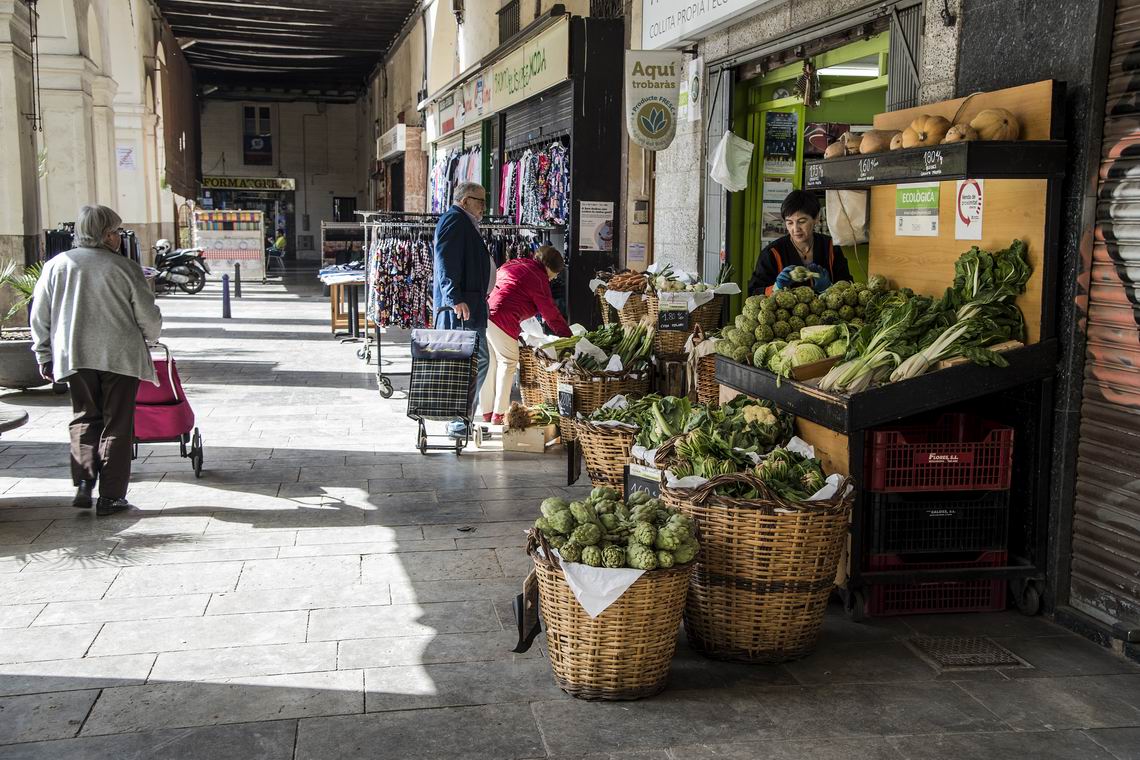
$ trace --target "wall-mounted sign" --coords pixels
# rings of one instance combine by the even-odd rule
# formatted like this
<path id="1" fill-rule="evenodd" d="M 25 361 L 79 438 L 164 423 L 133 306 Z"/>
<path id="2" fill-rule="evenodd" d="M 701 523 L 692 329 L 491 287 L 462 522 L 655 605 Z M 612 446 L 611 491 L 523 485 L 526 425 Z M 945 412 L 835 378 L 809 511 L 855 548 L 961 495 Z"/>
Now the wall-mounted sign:
<path id="1" fill-rule="evenodd" d="M 403 154 L 406 150 L 407 128 L 406 124 L 398 124 L 386 132 L 379 138 L 377 150 L 379 159 L 383 160 Z"/>
<path id="2" fill-rule="evenodd" d="M 204 176 L 201 183 L 202 189 L 219 190 L 255 190 L 278 191 L 294 191 L 296 187 L 295 180 L 291 178 L 264 177 Z"/>
<path id="3" fill-rule="evenodd" d="M 496 110 L 501 110 L 534 96 L 566 80 L 569 75 L 569 27 L 567 19 L 552 26 L 510 53 L 491 67 L 491 99 Z"/>
<path id="4" fill-rule="evenodd" d="M 123 144 L 119 144 L 116 148 L 117 165 L 119 170 L 132 172 L 137 170 L 137 162 L 135 148 L 133 145 Z"/>
<path id="5" fill-rule="evenodd" d="M 984 193 L 984 180 L 967 179 L 958 181 L 956 185 L 955 224 L 956 231 L 955 240 L 982 240 Z"/>
<path id="6" fill-rule="evenodd" d="M 614 202 L 580 201 L 580 205 L 579 250 L 606 251 L 613 251 L 614 223 Z"/>
<path id="7" fill-rule="evenodd" d="M 683 55 L 680 51 L 658 51 L 626 50 L 625 57 L 626 124 L 630 138 L 637 144 L 648 150 L 655 151 L 663 150 L 671 144 L 676 134 L 681 77 L 685 74 Z"/>
<path id="8" fill-rule="evenodd" d="M 778 4 L 784 0 L 647 0 L 643 6 L 642 35 L 642 47 L 651 50 L 656 50 L 698 40 L 720 27 L 741 21 L 768 7 Z"/>
<path id="9" fill-rule="evenodd" d="M 243 135 L 243 164 L 248 165 L 272 166 L 273 161 L 272 137 L 268 135 Z"/>
<path id="10" fill-rule="evenodd" d="M 895 232 L 897 236 L 922 236 L 937 237 L 939 233 L 939 217 L 940 183 L 927 183 L 903 184 L 896 185 L 896 225 Z"/>

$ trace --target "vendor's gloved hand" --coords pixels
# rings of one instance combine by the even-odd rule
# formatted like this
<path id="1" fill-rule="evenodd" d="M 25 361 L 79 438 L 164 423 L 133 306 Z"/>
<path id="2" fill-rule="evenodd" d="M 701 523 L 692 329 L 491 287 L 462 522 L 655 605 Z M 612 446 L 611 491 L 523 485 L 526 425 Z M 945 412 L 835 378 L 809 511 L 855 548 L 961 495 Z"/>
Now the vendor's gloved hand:
<path id="1" fill-rule="evenodd" d="M 801 284 L 794 281 L 791 276 L 791 272 L 796 268 L 794 265 L 783 268 L 779 274 L 774 284 L 774 290 L 793 289 Z"/>
<path id="2" fill-rule="evenodd" d="M 830 279 L 829 275 L 825 269 L 812 261 L 812 263 L 807 264 L 807 268 L 820 276 L 813 279 L 812 285 L 816 293 L 821 293 L 828 289 L 833 284 Z"/>

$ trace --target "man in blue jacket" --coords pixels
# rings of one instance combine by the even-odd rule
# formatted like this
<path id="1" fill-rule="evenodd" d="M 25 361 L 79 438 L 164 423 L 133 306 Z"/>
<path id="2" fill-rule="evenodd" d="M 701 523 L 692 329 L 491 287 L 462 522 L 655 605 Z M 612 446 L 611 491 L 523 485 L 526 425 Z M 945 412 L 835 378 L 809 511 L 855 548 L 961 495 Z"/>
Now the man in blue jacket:
<path id="1" fill-rule="evenodd" d="M 466 182 L 458 184 L 454 194 L 454 205 L 442 215 L 437 225 L 434 242 L 434 277 L 433 298 L 437 329 L 473 329 L 479 334 L 476 388 L 476 397 L 486 377 L 489 359 L 485 332 L 488 322 L 488 296 L 494 286 L 495 266 L 478 228 L 486 207 L 486 191 L 481 184 Z M 449 423 L 449 433 L 456 438 L 463 438 L 467 432 L 461 419 Z M 451 309 L 440 314 L 442 308 Z"/>

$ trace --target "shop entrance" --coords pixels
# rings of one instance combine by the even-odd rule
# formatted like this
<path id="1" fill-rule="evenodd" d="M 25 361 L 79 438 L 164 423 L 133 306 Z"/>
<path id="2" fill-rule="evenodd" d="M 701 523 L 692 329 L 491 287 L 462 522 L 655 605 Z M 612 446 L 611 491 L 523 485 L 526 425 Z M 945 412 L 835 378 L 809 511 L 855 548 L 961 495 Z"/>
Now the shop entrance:
<path id="1" fill-rule="evenodd" d="M 289 191 L 204 190 L 202 209 L 261 211 L 264 215 L 265 232 L 267 238 L 265 242 L 268 246 L 276 236 L 278 229 L 284 228 L 287 242 L 286 251 L 286 259 L 296 259 L 296 249 L 294 241 L 295 229 L 295 192 Z"/>
<path id="2" fill-rule="evenodd" d="M 763 248 L 786 232 L 780 214 L 781 201 L 791 190 L 804 188 L 805 159 L 821 157 L 826 147 L 846 131 L 870 130 L 873 116 L 886 110 L 890 31 L 882 32 L 766 70 L 769 61 L 749 65 L 734 89 L 732 131 L 755 145 L 747 189 L 730 195 L 729 259 L 744 290 Z M 863 281 L 867 275 L 867 250 L 864 245 L 843 249 L 855 279 Z M 828 234 L 826 200 L 822 192 L 818 196 L 823 209 L 817 231 Z M 805 61 L 815 66 L 816 79 L 811 82 L 805 72 Z M 805 85 L 816 92 L 813 98 L 804 98 Z"/>

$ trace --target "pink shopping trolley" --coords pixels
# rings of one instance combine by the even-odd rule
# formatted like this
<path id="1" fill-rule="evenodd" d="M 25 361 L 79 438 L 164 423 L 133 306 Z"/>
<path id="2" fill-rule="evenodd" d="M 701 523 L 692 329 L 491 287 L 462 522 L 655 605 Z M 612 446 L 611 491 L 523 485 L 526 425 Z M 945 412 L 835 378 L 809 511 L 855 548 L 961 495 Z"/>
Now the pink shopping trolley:
<path id="1" fill-rule="evenodd" d="M 137 457 L 139 443 L 180 443 L 181 457 L 190 458 L 196 477 L 200 477 L 203 463 L 203 444 L 201 435 L 195 424 L 195 416 L 183 389 L 176 365 L 167 346 L 156 343 L 151 349 L 162 349 L 166 358 L 153 360 L 159 385 L 144 381 L 139 383 L 134 420 L 134 450 Z"/>

